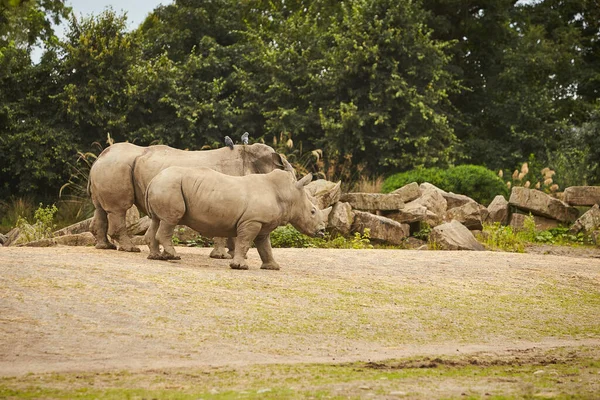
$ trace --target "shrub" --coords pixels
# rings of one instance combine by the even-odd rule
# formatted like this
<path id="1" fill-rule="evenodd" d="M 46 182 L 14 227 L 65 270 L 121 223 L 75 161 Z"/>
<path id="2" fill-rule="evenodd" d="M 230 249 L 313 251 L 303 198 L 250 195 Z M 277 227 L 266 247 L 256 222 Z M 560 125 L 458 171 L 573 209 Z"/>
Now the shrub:
<path id="1" fill-rule="evenodd" d="M 451 168 L 444 170 L 436 168 L 423 168 L 395 174 L 387 178 L 383 184 L 382 191 L 388 193 L 394 190 L 412 182 L 416 182 L 420 184 L 424 182 L 428 182 L 446 191 L 469 196 L 481 204 L 488 205 L 496 195 L 500 195 L 508 196 L 508 190 L 504 182 L 492 171 L 482 166 L 468 165 L 463 165 Z"/>
<path id="2" fill-rule="evenodd" d="M 289 225 L 276 228 L 270 235 L 272 247 L 285 248 L 327 248 L 350 249 L 372 249 L 373 247 L 370 241 L 370 233 L 367 228 L 363 234 L 355 233 L 353 237 L 347 238 L 340 236 L 331 236 L 328 234 L 323 238 L 311 238 L 299 232 L 293 226 Z"/>
<path id="3" fill-rule="evenodd" d="M 34 214 L 35 223 L 30 224 L 26 218 L 20 216 L 17 220 L 16 225 L 21 231 L 21 235 L 27 242 L 52 237 L 52 233 L 55 227 L 56 227 L 53 221 L 55 213 L 57 212 L 57 207 L 53 205 L 45 207 L 40 203 L 39 207 Z"/>

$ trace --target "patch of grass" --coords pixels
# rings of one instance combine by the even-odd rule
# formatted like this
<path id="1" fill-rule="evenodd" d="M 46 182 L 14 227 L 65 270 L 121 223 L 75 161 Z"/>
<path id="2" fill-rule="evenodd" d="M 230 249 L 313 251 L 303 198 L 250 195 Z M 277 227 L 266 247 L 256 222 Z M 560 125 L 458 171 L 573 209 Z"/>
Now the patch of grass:
<path id="1" fill-rule="evenodd" d="M 363 234 L 357 232 L 349 238 L 339 235 L 331 235 L 327 232 L 324 238 L 312 238 L 299 232 L 293 226 L 289 225 L 276 228 L 271 234 L 271 243 L 273 248 L 326 248 L 349 249 L 370 249 L 374 248 L 370 239 L 370 233 L 367 228 Z"/>
<path id="2" fill-rule="evenodd" d="M 100 399 L 140 399 L 144 398 L 177 399 L 231 399 L 236 398 L 259 399 L 294 399 L 309 398 L 356 399 L 368 397 L 385 398 L 407 397 L 412 398 L 472 398 L 513 399 L 547 397 L 592 399 L 597 394 L 600 369 L 600 348 L 564 348 L 546 351 L 536 350 L 493 356 L 479 354 L 466 356 L 416 357 L 380 362 L 363 362 L 336 364 L 284 364 L 212 368 L 161 370 L 134 372 L 122 371 L 118 372 L 50 374 L 30 374 L 26 376 L 0 379 L 0 398 Z"/>

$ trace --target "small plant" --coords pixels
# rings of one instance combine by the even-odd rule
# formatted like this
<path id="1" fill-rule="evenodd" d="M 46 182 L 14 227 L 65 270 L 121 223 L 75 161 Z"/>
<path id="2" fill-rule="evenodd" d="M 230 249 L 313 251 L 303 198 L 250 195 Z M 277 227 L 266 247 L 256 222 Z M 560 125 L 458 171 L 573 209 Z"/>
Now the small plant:
<path id="1" fill-rule="evenodd" d="M 20 229 L 20 234 L 27 242 L 52 237 L 52 233 L 56 226 L 54 223 L 54 216 L 58 210 L 54 204 L 50 206 L 44 207 L 43 207 L 42 202 L 34 213 L 34 218 L 35 222 L 31 225 L 25 217 L 20 216 L 17 220 L 16 227 Z"/>
<path id="2" fill-rule="evenodd" d="M 370 240 L 370 229 L 365 228 L 362 236 L 359 232 L 355 232 L 353 236 L 350 241 L 351 248 L 356 249 L 372 249 L 373 247 Z"/>
<path id="3" fill-rule="evenodd" d="M 348 238 L 340 235 L 332 236 L 328 233 L 322 238 L 311 238 L 299 232 L 292 226 L 288 225 L 276 228 L 271 234 L 271 241 L 272 247 L 287 248 L 326 248 L 349 249 L 371 249 L 375 247 L 371 244 L 370 229 L 365 229 L 363 233 L 356 232 L 352 237 Z"/>
<path id="4" fill-rule="evenodd" d="M 492 250 L 498 250 L 523 253 L 524 251 L 526 241 L 515 232 L 511 226 L 503 226 L 499 223 L 495 223 L 493 224 L 484 224 L 483 231 L 479 238 L 482 243 L 488 248 Z"/>
<path id="5" fill-rule="evenodd" d="M 430 234 L 432 230 L 431 226 L 427 223 L 425 222 L 421 222 L 420 225 L 420 230 L 413 234 L 413 238 L 414 237 L 421 240 L 428 241 L 429 237 Z"/>

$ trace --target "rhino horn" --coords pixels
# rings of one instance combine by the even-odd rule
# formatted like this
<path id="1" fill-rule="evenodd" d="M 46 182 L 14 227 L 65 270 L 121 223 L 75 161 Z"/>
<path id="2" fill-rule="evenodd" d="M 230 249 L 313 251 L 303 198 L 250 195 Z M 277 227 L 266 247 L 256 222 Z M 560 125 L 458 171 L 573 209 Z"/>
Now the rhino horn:
<path id="1" fill-rule="evenodd" d="M 296 187 L 300 189 L 301 189 L 305 186 L 312 181 L 312 173 L 310 173 L 308 174 L 298 181 L 296 183 Z"/>

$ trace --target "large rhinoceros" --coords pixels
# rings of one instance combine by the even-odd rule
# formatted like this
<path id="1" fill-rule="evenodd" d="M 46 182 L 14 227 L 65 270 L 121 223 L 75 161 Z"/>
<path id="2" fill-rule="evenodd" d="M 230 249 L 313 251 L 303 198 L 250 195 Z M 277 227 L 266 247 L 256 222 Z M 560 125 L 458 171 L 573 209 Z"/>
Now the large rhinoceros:
<path id="1" fill-rule="evenodd" d="M 226 147 L 214 150 L 196 151 L 184 151 L 162 145 L 143 147 L 128 143 L 116 143 L 104 150 L 93 165 L 89 173 L 88 191 L 96 209 L 91 227 L 91 230 L 97 240 L 96 248 L 107 249 L 116 248 L 107 238 L 107 234 L 118 242 L 120 250 L 140 252 L 126 233 L 125 219 L 126 211 L 134 204 L 144 212 L 144 194 L 148 184 L 154 176 L 164 169 L 171 166 L 198 167 L 208 167 L 230 175 L 264 174 L 279 169 L 294 172 L 292 166 L 279 154 L 265 144 L 238 145 L 231 149 Z M 214 249 L 210 257 L 223 258 L 228 257 L 223 245 L 224 241 L 218 241 L 221 245 Z"/>
<path id="2" fill-rule="evenodd" d="M 179 259 L 172 244 L 173 228 L 179 224 L 184 224 L 204 235 L 235 237 L 235 250 L 230 266 L 234 269 L 249 269 L 244 257 L 252 244 L 255 243 L 262 261 L 261 269 L 280 269 L 273 258 L 269 234 L 275 227 L 290 223 L 301 232 L 314 236 L 324 234 L 326 223 L 331 207 L 321 211 L 313 204 L 303 187 L 313 179 L 310 174 L 298 181 L 289 172 L 277 170 L 267 174 L 238 177 L 225 175 L 207 168 L 195 169 L 176 167 L 170 167 L 157 174 L 147 188 L 145 199 L 147 212 L 153 220 L 144 238 L 150 249 L 149 259 Z M 159 249 L 159 244 L 163 246 L 163 253 Z"/>

